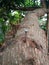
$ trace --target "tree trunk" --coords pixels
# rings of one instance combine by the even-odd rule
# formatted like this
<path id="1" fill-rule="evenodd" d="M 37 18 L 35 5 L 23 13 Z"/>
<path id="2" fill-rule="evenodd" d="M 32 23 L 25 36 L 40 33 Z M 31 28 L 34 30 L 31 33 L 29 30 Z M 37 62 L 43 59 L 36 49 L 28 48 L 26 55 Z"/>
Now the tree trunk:
<path id="1" fill-rule="evenodd" d="M 48 44 L 48 53 L 49 51 L 49 11 L 47 14 L 47 23 L 48 21 L 47 26 L 47 32 Z M 48 8 L 48 10 L 49 10 L 49 9 Z"/>
<path id="2" fill-rule="evenodd" d="M 19 65 L 17 64 L 22 65 L 49 65 L 48 61 L 47 50 L 48 52 L 47 47 L 47 39 L 45 33 L 42 29 L 41 30 L 38 23 L 38 19 L 39 15 L 37 10 L 36 13 L 34 10 L 34 13 L 30 11 L 29 13 L 28 11 L 28 13 L 21 24 L 19 30 L 17 32 L 16 36 L 14 40 L 9 40 L 8 44 L 12 44 L 10 45 L 5 49 L 6 50 L 1 53 L 3 54 L 0 54 L 1 57 L 2 55 L 2 63 L 1 61 L 0 65 Z"/>

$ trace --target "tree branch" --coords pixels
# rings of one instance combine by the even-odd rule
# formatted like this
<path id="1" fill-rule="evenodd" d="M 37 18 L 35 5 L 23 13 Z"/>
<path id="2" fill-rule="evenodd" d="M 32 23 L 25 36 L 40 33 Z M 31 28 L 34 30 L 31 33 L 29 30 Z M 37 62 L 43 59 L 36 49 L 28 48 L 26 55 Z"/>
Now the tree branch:
<path id="1" fill-rule="evenodd" d="M 42 7 L 35 6 L 33 7 L 12 7 L 10 8 L 16 10 L 27 11 L 33 11 L 33 10 L 41 8 Z"/>
<path id="2" fill-rule="evenodd" d="M 38 17 L 40 17 L 44 15 L 47 11 L 47 9 L 45 8 L 40 8 L 33 11 L 33 12 L 37 14 Z"/>

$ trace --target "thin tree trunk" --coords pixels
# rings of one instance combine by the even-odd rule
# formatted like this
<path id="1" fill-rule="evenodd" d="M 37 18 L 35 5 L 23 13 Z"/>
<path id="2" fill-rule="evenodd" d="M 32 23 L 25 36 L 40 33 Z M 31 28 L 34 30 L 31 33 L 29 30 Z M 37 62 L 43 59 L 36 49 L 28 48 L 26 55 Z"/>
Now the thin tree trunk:
<path id="1" fill-rule="evenodd" d="M 48 44 L 48 53 L 49 51 L 49 13 L 47 13 L 47 23 L 48 21 L 47 26 L 47 32 Z"/>

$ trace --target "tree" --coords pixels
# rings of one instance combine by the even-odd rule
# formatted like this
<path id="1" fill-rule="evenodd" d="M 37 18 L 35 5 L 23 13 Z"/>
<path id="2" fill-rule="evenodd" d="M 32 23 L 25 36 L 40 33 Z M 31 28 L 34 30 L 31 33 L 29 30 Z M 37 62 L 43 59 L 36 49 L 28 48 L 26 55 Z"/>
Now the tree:
<path id="1" fill-rule="evenodd" d="M 13 64 L 17 64 L 22 65 L 20 64 L 24 65 L 23 64 L 27 65 L 25 64 L 30 65 L 30 64 L 33 65 L 31 64 L 36 65 L 42 65 L 40 64 L 45 65 L 49 65 L 48 63 L 47 50 L 47 44 L 46 46 L 47 40 L 46 39 L 45 32 L 41 29 L 40 28 L 38 22 L 38 16 L 40 16 L 40 11 L 44 12 L 42 11 L 44 10 L 41 9 L 34 11 L 34 13 L 30 12 L 29 11 L 27 15 L 24 19 L 23 22 L 20 27 L 20 28 L 17 32 L 16 37 L 12 42 L 10 39 L 8 44 L 12 44 L 10 45 L 10 49 L 8 45 L 7 49 L 5 48 L 6 49 L 3 54 L 3 56 L 2 56 L 4 60 L 3 61 L 2 59 L 2 64 L 4 65 L 7 64 L 7 65 L 10 64 L 10 65 Z M 26 31 L 27 29 L 27 33 L 26 35 Z M 39 14 L 37 17 L 38 12 Z M 4 61 L 4 64 L 3 64 L 3 63 Z"/>
<path id="2" fill-rule="evenodd" d="M 17 65 L 15 64 L 19 65 L 17 64 L 22 65 L 31 65 L 29 64 L 34 65 L 49 65 L 47 53 L 48 53 L 48 51 L 47 47 L 48 49 L 47 38 L 44 31 L 41 29 L 40 28 L 38 22 L 38 17 L 40 17 L 44 15 L 45 13 L 46 11 L 47 13 L 47 10 L 45 6 L 47 6 L 45 4 L 45 0 L 42 0 L 42 4 L 43 6 L 42 7 L 44 8 L 37 9 L 32 12 L 28 12 L 28 13 L 25 18 L 24 17 L 23 24 L 22 22 L 19 30 L 18 30 L 16 35 L 15 42 L 14 40 L 11 42 L 11 39 L 8 43 L 8 44 L 12 43 L 10 44 L 12 45 L 10 47 L 6 47 L 8 48 L 2 53 L 1 58 L 2 56 L 2 60 L 1 64 L 6 65 L 13 65 L 11 64 L 15 65 L 13 64 Z M 13 43 L 14 43 L 16 44 L 12 44 Z M 16 7 L 15 9 L 17 9 Z M 4 42 L 6 43 L 8 42 Z"/>

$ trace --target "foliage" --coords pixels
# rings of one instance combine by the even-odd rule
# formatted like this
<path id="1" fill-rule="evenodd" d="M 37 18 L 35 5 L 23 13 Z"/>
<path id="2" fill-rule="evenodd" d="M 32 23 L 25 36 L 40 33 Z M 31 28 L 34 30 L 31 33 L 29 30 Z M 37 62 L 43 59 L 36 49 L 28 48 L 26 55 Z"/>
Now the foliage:
<path id="1" fill-rule="evenodd" d="M 0 3 L 0 9 L 2 7 L 7 9 L 8 10 L 9 10 L 13 7 L 24 5 L 21 7 L 25 6 L 29 6 L 28 5 L 30 6 L 34 4 L 39 3 L 41 1 L 39 0 L 8 0 L 4 1 L 6 0 L 1 0 Z M 5 4 L 6 4 L 6 5 L 5 6 Z M 37 4 L 37 5 L 38 5 L 39 4 Z"/>
<path id="2" fill-rule="evenodd" d="M 4 26 L 3 22 L 4 24 L 3 18 L 0 18 L 0 43 L 4 41 L 4 37 L 5 31 L 6 26 Z M 3 32 L 4 32 L 4 33 L 3 34 Z"/>
<path id="3" fill-rule="evenodd" d="M 28 7 L 33 5 L 33 1 L 32 0 L 30 1 L 31 0 L 26 0 L 25 3 L 26 8 L 28 5 Z"/>
<path id="4" fill-rule="evenodd" d="M 13 12 L 9 13 L 9 16 L 8 14 L 10 22 L 14 24 L 15 24 L 19 23 L 19 19 L 20 21 L 22 17 L 21 14 L 21 12 L 19 11 L 11 11 Z"/>
<path id="5" fill-rule="evenodd" d="M 46 31 L 47 27 L 46 29 L 47 19 L 47 15 L 46 13 L 43 17 L 42 15 L 42 18 L 39 18 L 39 24 L 41 28 L 45 31 Z"/>

